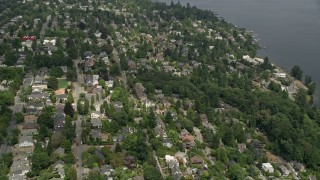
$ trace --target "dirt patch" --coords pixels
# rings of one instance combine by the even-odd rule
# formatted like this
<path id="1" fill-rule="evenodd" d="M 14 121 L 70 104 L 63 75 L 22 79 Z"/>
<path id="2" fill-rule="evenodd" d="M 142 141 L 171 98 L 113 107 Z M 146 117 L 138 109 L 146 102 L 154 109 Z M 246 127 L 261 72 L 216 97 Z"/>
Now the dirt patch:
<path id="1" fill-rule="evenodd" d="M 277 156 L 268 151 L 266 152 L 266 156 L 268 160 L 268 162 L 273 163 L 277 163 L 284 164 L 288 163 L 282 158 L 283 157 Z"/>

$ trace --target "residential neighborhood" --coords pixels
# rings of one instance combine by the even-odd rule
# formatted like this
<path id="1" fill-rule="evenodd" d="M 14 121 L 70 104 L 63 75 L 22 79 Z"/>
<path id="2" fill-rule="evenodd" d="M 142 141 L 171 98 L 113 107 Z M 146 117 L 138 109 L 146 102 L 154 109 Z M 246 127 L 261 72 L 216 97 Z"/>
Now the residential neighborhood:
<path id="1" fill-rule="evenodd" d="M 320 116 L 320 112 L 308 103 L 313 100 L 314 84 L 311 78 L 305 83 L 268 60 L 257 57 L 256 51 L 259 47 L 250 33 L 218 18 L 212 13 L 178 3 L 169 5 L 141 0 L 134 1 L 122 0 L 91 0 L 87 1 L 59 0 L 42 1 L 28 0 L 4 4 L 8 9 L 0 13 L 7 18 L 0 20 L 0 139 L 2 143 L 0 150 L 0 163 L 4 168 L 0 172 L 0 179 L 18 180 L 23 179 L 131 179 L 136 180 L 153 179 L 316 179 L 319 175 L 320 158 L 317 140 L 319 127 L 314 119 Z"/>

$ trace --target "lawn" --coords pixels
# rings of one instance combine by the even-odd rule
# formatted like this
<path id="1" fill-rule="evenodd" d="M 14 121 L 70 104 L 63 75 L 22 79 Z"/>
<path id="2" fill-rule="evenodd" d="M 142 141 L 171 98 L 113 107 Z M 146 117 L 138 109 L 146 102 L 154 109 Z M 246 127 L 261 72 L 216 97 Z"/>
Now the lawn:
<path id="1" fill-rule="evenodd" d="M 58 79 L 58 88 L 67 88 L 68 85 L 68 81 L 64 79 Z"/>

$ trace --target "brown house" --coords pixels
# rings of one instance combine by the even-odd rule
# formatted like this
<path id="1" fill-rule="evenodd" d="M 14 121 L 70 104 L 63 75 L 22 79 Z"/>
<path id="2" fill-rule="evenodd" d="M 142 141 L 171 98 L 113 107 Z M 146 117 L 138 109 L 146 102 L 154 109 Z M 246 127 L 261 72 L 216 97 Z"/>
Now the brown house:
<path id="1" fill-rule="evenodd" d="M 204 162 L 203 158 L 199 156 L 195 156 L 190 159 L 192 165 L 193 164 L 203 164 Z"/>
<path id="2" fill-rule="evenodd" d="M 181 140 L 184 142 L 189 142 L 194 141 L 194 137 L 191 135 L 190 134 L 186 129 L 183 129 L 180 134 Z"/>
<path id="3" fill-rule="evenodd" d="M 31 114 L 32 115 L 25 115 L 24 118 L 24 122 L 27 123 L 36 123 L 36 118 L 37 120 L 36 116 Z"/>

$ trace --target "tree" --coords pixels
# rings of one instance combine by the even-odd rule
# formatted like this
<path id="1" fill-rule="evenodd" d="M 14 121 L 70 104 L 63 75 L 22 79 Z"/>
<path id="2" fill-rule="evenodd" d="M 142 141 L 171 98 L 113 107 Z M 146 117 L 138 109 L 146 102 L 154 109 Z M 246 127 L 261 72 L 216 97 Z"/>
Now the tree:
<path id="1" fill-rule="evenodd" d="M 75 129 L 73 125 L 72 124 L 72 119 L 71 117 L 67 115 L 65 119 L 65 124 L 63 129 L 63 133 L 66 138 L 71 141 L 72 141 L 76 134 L 75 133 Z"/>
<path id="2" fill-rule="evenodd" d="M 72 103 L 74 103 L 74 99 L 72 93 L 72 92 L 71 90 L 68 94 L 67 98 L 67 102 Z"/>
<path id="3" fill-rule="evenodd" d="M 120 75 L 119 67 L 117 63 L 115 63 L 111 65 L 110 70 L 110 75 L 112 76 L 116 76 Z"/>
<path id="4" fill-rule="evenodd" d="M 7 51 L 5 54 L 5 59 L 4 64 L 6 64 L 8 66 L 12 66 L 16 63 L 17 59 L 16 54 L 15 56 L 14 52 L 10 51 Z"/>
<path id="5" fill-rule="evenodd" d="M 74 164 L 75 162 L 75 158 L 72 152 L 70 152 L 72 151 L 68 152 L 64 158 L 65 162 L 68 164 Z"/>
<path id="6" fill-rule="evenodd" d="M 85 30 L 86 26 L 87 25 L 83 22 L 80 22 L 78 26 L 80 28 L 78 29 Z"/>
<path id="7" fill-rule="evenodd" d="M 68 68 L 66 75 L 67 80 L 70 81 L 75 82 L 77 79 L 77 74 L 75 70 L 70 68 Z"/>
<path id="8" fill-rule="evenodd" d="M 143 166 L 144 172 L 144 178 L 148 180 L 157 180 L 161 179 L 161 174 L 158 169 L 154 166 L 151 165 L 147 163 L 146 162 Z"/>
<path id="9" fill-rule="evenodd" d="M 245 178 L 247 174 L 242 168 L 239 164 L 236 164 L 232 165 L 229 169 L 227 173 L 227 176 L 232 180 L 234 180 L 245 179 Z"/>
<path id="10" fill-rule="evenodd" d="M 295 100 L 296 102 L 299 106 L 300 107 L 303 109 L 305 109 L 306 108 L 308 104 L 307 99 L 307 92 L 305 90 L 301 89 L 300 88 L 295 96 Z"/>
<path id="11" fill-rule="evenodd" d="M 63 139 L 63 136 L 61 132 L 54 132 L 51 137 L 51 141 L 50 142 L 52 147 L 54 148 L 58 148 L 60 145 Z"/>
<path id="12" fill-rule="evenodd" d="M 47 80 L 48 89 L 49 88 L 50 88 L 54 90 L 58 89 L 58 82 L 57 78 L 53 77 L 49 77 Z"/>
<path id="13" fill-rule="evenodd" d="M 92 94 L 91 99 L 91 105 L 93 106 L 95 102 L 94 96 Z"/>
<path id="14" fill-rule="evenodd" d="M 111 157 L 110 158 L 110 164 L 115 167 L 121 167 L 123 165 L 124 159 L 123 155 L 120 153 L 113 153 Z"/>
<path id="15" fill-rule="evenodd" d="M 89 101 L 86 99 L 84 103 L 83 110 L 83 114 L 86 114 L 84 115 L 88 114 L 89 110 Z"/>
<path id="16" fill-rule="evenodd" d="M 53 118 L 52 119 L 51 114 L 48 112 L 43 112 L 37 119 L 37 123 L 40 125 L 42 125 L 48 128 L 53 128 L 53 123 L 54 125 Z"/>
<path id="17" fill-rule="evenodd" d="M 305 85 L 307 85 L 312 82 L 313 82 L 312 77 L 308 75 L 306 75 L 305 78 Z"/>
<path id="18" fill-rule="evenodd" d="M 235 144 L 234 134 L 232 129 L 230 127 L 226 127 L 226 130 L 222 139 L 223 143 L 229 146 L 234 146 Z"/>
<path id="19" fill-rule="evenodd" d="M 15 119 L 17 124 L 23 123 L 24 121 L 24 117 L 22 112 L 17 112 L 19 113 L 15 113 Z"/>
<path id="20" fill-rule="evenodd" d="M 128 70 L 129 66 L 128 68 L 128 61 L 124 53 L 121 53 L 120 56 L 120 63 L 122 70 Z"/>
<path id="21" fill-rule="evenodd" d="M 72 145 L 70 141 L 70 140 L 65 139 L 65 140 L 62 141 L 61 146 L 61 147 L 65 149 L 66 152 L 70 152 L 71 150 L 71 145 Z"/>
<path id="22" fill-rule="evenodd" d="M 101 148 L 102 154 L 104 155 L 105 159 L 105 161 L 109 163 L 110 161 L 110 157 L 111 159 L 112 154 L 111 150 L 106 146 L 105 146 Z"/>
<path id="23" fill-rule="evenodd" d="M 313 95 L 316 89 L 316 83 L 314 82 L 312 82 L 307 85 L 308 89 L 308 95 Z"/>
<path id="24" fill-rule="evenodd" d="M 40 171 L 47 168 L 51 164 L 50 159 L 50 158 L 47 153 L 43 150 L 40 152 L 34 152 L 32 156 L 32 171 L 37 175 L 38 175 Z"/>
<path id="25" fill-rule="evenodd" d="M 261 68 L 264 70 L 272 69 L 272 65 L 269 61 L 269 58 L 267 57 L 265 57 L 263 63 L 261 64 Z"/>
<path id="26" fill-rule="evenodd" d="M 303 71 L 301 69 L 298 65 L 294 65 L 291 71 L 291 75 L 298 80 L 301 80 L 303 75 Z"/>
<path id="27" fill-rule="evenodd" d="M 103 46 L 104 51 L 105 50 L 107 54 L 111 54 L 113 51 L 114 47 L 112 45 L 108 44 L 107 44 Z"/>
<path id="28" fill-rule="evenodd" d="M 66 166 L 65 171 L 66 173 L 65 180 L 77 180 L 77 173 L 76 169 L 70 166 Z"/>
<path id="29" fill-rule="evenodd" d="M 173 118 L 170 112 L 167 112 L 165 118 L 165 123 L 170 124 L 173 122 Z"/>
<path id="30" fill-rule="evenodd" d="M 8 106 L 13 105 L 14 101 L 14 97 L 13 92 L 9 91 L 0 91 L 0 99 L 1 99 L 0 103 L 0 107 L 6 105 L 4 106 Z"/>
<path id="31" fill-rule="evenodd" d="M 97 171 L 90 171 L 90 172 L 87 178 L 84 179 L 91 180 L 102 180 L 103 179 L 99 172 Z"/>
<path id="32" fill-rule="evenodd" d="M 117 153 L 121 153 L 122 151 L 121 145 L 118 143 L 117 142 L 115 149 L 116 154 Z"/>
<path id="33" fill-rule="evenodd" d="M 72 119 L 74 115 L 74 110 L 72 105 L 71 102 L 66 102 L 64 109 L 65 114 L 71 117 Z"/>
<path id="34" fill-rule="evenodd" d="M 58 78 L 62 76 L 64 73 L 62 69 L 58 66 L 53 66 L 52 68 L 51 66 L 50 72 L 50 76 Z"/>

